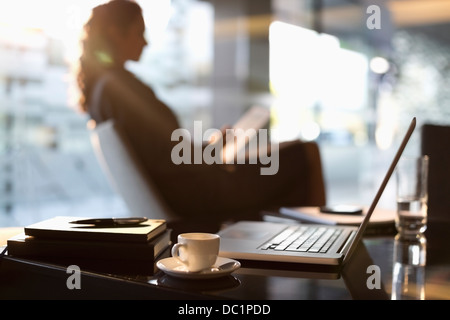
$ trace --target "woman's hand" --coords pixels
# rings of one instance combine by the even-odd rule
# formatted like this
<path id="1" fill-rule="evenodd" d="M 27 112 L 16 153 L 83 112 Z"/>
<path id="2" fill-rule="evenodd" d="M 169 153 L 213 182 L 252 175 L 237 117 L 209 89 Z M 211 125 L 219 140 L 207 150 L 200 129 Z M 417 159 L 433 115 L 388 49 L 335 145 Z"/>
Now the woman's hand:
<path id="1" fill-rule="evenodd" d="M 219 133 L 212 135 L 207 143 L 208 144 L 213 144 L 219 142 L 221 139 L 222 141 L 223 147 L 225 146 L 227 138 L 226 140 L 227 129 L 228 130 L 233 128 L 229 125 L 225 125 L 221 127 L 220 132 L 220 136 Z"/>

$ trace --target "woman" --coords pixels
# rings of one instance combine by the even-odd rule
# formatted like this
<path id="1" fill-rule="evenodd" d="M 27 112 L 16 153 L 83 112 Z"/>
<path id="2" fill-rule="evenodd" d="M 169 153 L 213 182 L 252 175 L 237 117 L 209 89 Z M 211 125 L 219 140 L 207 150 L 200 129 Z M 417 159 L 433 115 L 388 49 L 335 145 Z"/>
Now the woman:
<path id="1" fill-rule="evenodd" d="M 316 179 L 311 174 L 311 162 L 308 156 L 310 151 L 317 152 L 316 145 L 294 141 L 281 145 L 279 153 L 279 171 L 273 175 L 260 175 L 261 164 L 239 164 L 232 168 L 219 164 L 209 164 L 175 165 L 171 158 L 171 151 L 178 142 L 171 139 L 172 132 L 181 127 L 176 117 L 169 107 L 159 100 L 150 88 L 125 69 L 124 65 L 127 60 L 137 61 L 147 43 L 144 37 L 145 25 L 141 9 L 135 2 L 124 0 L 114 0 L 93 9 L 92 15 L 86 24 L 78 81 L 82 95 L 81 106 L 98 123 L 112 118 L 120 125 L 164 198 L 175 214 L 183 218 L 193 218 L 202 220 L 223 221 L 231 219 L 257 219 L 260 211 L 269 207 L 307 205 L 321 205 L 325 203 L 320 165 L 320 160 L 313 163 Z M 105 81 L 100 100 L 99 108 L 94 109 L 90 103 L 96 86 L 101 81 Z"/>

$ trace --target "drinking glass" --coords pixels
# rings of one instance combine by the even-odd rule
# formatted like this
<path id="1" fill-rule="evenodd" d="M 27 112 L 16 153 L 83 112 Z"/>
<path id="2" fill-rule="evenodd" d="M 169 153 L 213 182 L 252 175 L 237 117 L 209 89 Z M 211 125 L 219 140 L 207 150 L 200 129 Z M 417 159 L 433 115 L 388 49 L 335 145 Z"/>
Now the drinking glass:
<path id="1" fill-rule="evenodd" d="M 429 160 L 428 156 L 420 156 L 418 157 L 402 157 L 399 162 L 396 169 L 397 187 L 397 212 L 395 220 L 395 225 L 399 234 L 404 237 L 415 237 L 425 232 L 427 225 L 428 201 L 427 183 L 428 177 L 428 166 Z"/>

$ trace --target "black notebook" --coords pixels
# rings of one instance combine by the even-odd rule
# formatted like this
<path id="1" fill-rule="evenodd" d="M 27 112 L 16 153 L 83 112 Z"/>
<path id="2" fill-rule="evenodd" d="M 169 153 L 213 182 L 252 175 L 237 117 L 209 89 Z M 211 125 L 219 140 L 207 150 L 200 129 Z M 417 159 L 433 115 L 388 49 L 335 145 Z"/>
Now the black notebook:
<path id="1" fill-rule="evenodd" d="M 138 225 L 110 227 L 98 227 L 91 225 L 70 224 L 71 221 L 90 218 L 63 216 L 58 216 L 53 218 L 36 223 L 25 227 L 23 232 L 27 235 L 41 238 L 54 239 L 90 240 L 107 241 L 145 242 L 149 241 L 167 229 L 166 221 L 159 219 L 150 219 Z"/>
<path id="2" fill-rule="evenodd" d="M 129 242 L 107 241 L 77 240 L 38 238 L 39 237 L 28 236 L 22 233 L 7 240 L 8 248 L 8 254 L 18 257 L 33 258 L 46 258 L 50 257 L 69 258 L 101 259 L 110 260 L 123 260 L 152 261 L 165 249 L 171 244 L 170 238 L 172 229 L 168 229 L 148 242 Z"/>
<path id="3" fill-rule="evenodd" d="M 83 271 L 103 273 L 110 275 L 125 275 L 133 278 L 153 275 L 159 270 L 155 262 L 156 260 L 171 257 L 170 246 L 166 246 L 153 260 L 123 259 L 116 260 L 97 258 L 87 258 L 59 257 L 55 256 L 47 257 L 25 257 L 12 255 L 8 252 L 6 259 L 15 266 L 21 266 L 17 272 L 24 272 L 26 278 L 31 273 L 37 273 L 45 275 L 45 281 L 50 281 L 52 277 L 48 277 L 48 271 L 44 272 L 43 270 L 52 270 L 52 272 L 62 267 L 65 269 L 71 265 L 76 265 Z M 67 280 L 68 275 L 65 276 Z M 0 297 L 2 292 L 0 291 Z"/>

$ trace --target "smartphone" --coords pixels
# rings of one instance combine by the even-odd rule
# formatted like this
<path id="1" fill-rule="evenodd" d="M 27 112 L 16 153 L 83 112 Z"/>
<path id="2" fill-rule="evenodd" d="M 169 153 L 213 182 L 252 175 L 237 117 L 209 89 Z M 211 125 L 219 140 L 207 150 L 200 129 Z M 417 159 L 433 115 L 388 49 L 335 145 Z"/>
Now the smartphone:
<path id="1" fill-rule="evenodd" d="M 357 206 L 353 205 L 334 205 L 330 206 L 324 206 L 320 207 L 320 212 L 324 213 L 333 214 L 339 214 L 356 215 L 360 215 L 364 212 L 363 211 L 362 207 Z"/>

